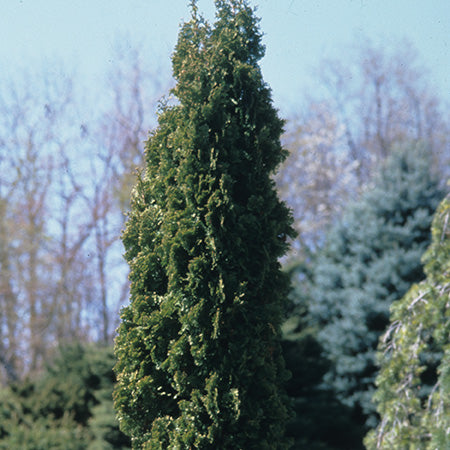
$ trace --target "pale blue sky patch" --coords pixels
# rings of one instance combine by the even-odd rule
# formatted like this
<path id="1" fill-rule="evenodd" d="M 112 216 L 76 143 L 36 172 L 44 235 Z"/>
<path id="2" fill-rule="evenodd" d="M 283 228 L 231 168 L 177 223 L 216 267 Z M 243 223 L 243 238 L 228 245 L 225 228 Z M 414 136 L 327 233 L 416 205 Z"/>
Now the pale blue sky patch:
<path id="1" fill-rule="evenodd" d="M 297 100 L 310 90 L 313 82 L 313 71 L 324 56 L 337 56 L 358 40 L 367 38 L 386 46 L 405 39 L 413 44 L 430 73 L 430 79 L 442 97 L 450 100 L 450 82 L 448 73 L 450 66 L 450 0 L 333 0 L 251 0 L 250 4 L 258 7 L 267 55 L 261 63 L 265 79 L 272 88 L 276 106 L 282 110 L 292 110 Z M 142 43 L 157 66 L 166 67 L 169 75 L 169 63 L 181 21 L 189 18 L 188 1 L 181 0 L 4 0 L 0 7 L 0 63 L 3 72 L 13 75 L 15 70 L 47 61 L 60 60 L 79 75 L 95 80 L 111 66 L 114 46 L 121 37 L 129 36 L 131 42 Z M 199 0 L 199 8 L 209 20 L 213 17 L 213 0 Z"/>

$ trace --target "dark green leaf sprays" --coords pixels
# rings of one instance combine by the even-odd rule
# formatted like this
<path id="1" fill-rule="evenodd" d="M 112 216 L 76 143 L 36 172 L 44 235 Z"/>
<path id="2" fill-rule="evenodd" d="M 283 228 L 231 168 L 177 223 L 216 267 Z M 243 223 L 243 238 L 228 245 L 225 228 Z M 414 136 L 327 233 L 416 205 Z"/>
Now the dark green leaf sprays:
<path id="1" fill-rule="evenodd" d="M 288 410 L 282 387 L 286 374 L 279 344 L 279 331 L 283 307 L 288 289 L 288 279 L 281 271 L 278 259 L 286 250 L 286 237 L 292 234 L 290 212 L 277 196 L 271 176 L 285 155 L 279 140 L 283 124 L 272 105 L 270 90 L 263 81 L 258 63 L 264 52 L 257 20 L 247 2 L 242 0 L 216 0 L 216 22 L 211 26 L 200 17 L 193 1 L 191 21 L 182 26 L 173 58 L 173 72 L 177 83 L 172 92 L 176 100 L 161 106 L 158 126 L 146 144 L 147 166 L 134 191 L 131 210 L 123 239 L 130 268 L 131 302 L 123 311 L 116 343 L 118 385 L 115 392 L 115 404 L 123 431 L 132 437 L 134 448 L 161 449 L 278 449 L 289 448 L 283 433 Z"/>

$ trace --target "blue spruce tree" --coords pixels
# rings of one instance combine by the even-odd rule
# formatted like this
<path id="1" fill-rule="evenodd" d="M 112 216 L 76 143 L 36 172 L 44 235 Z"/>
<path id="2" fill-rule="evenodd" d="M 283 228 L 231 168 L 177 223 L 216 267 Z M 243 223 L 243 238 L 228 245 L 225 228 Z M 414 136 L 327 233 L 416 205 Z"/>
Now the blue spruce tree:
<path id="1" fill-rule="evenodd" d="M 333 388 L 339 400 L 353 409 L 355 424 L 374 425 L 377 420 L 372 400 L 377 369 L 375 358 L 376 349 L 379 338 L 389 322 L 389 308 L 392 302 L 402 297 L 412 284 L 421 280 L 424 276 L 421 264 L 421 257 L 430 242 L 430 228 L 433 214 L 443 195 L 437 180 L 430 171 L 430 162 L 426 151 L 418 147 L 411 147 L 396 151 L 382 169 L 372 189 L 366 192 L 358 202 L 349 207 L 339 222 L 329 232 L 326 245 L 319 256 L 313 271 L 313 285 L 310 308 L 311 319 L 319 328 L 318 339 L 331 363 L 331 367 L 324 377 L 324 382 Z"/>

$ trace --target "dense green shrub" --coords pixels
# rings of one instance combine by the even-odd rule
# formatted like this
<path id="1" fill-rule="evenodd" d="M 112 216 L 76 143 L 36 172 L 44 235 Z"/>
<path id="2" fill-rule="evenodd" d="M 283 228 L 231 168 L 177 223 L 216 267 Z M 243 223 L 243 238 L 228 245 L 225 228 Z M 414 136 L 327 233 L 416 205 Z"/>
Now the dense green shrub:
<path id="1" fill-rule="evenodd" d="M 36 379 L 25 381 L 0 390 L 0 449 L 15 449 L 42 450 L 55 449 L 68 450 L 121 449 L 130 448 L 129 439 L 120 432 L 113 407 L 112 396 L 114 377 L 113 369 L 114 359 L 112 349 L 91 347 L 83 347 L 78 345 L 64 349 L 60 356 L 48 367 L 47 371 Z"/>
<path id="2" fill-rule="evenodd" d="M 363 450 L 362 442 L 364 434 L 364 429 L 353 422 L 352 409 L 342 403 L 331 388 L 323 385 L 321 381 L 324 375 L 329 370 L 331 362 L 323 355 L 323 349 L 317 339 L 317 330 L 308 323 L 307 311 L 297 309 L 283 325 L 284 338 L 282 342 L 287 369 L 291 371 L 292 375 L 287 384 L 287 392 L 293 403 L 294 416 L 287 425 L 287 435 L 293 439 L 293 450 L 300 450 L 304 449 L 313 450 Z"/>

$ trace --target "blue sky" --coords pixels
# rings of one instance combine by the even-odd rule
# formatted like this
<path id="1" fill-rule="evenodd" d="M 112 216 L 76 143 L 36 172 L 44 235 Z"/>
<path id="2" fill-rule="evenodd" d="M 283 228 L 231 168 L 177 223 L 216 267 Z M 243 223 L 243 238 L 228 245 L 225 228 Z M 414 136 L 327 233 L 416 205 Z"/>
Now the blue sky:
<path id="1" fill-rule="evenodd" d="M 249 4 L 258 6 L 267 54 L 262 63 L 263 75 L 272 88 L 276 106 L 282 110 L 291 109 L 312 86 L 314 70 L 324 56 L 338 56 L 351 46 L 366 38 L 387 47 L 403 39 L 409 40 L 417 49 L 421 59 L 430 72 L 430 78 L 441 96 L 450 101 L 450 0 L 251 0 Z M 59 61 L 82 77 L 91 77 L 105 72 L 114 61 L 110 58 L 117 41 L 129 35 L 131 41 L 143 45 L 150 59 L 169 72 L 170 55 L 174 47 L 180 22 L 189 17 L 188 0 L 2 0 L 0 8 L 0 61 L 2 72 L 14 76 L 15 72 L 26 67 Z M 207 18 L 213 18 L 213 0 L 199 0 L 199 8 Z"/>

